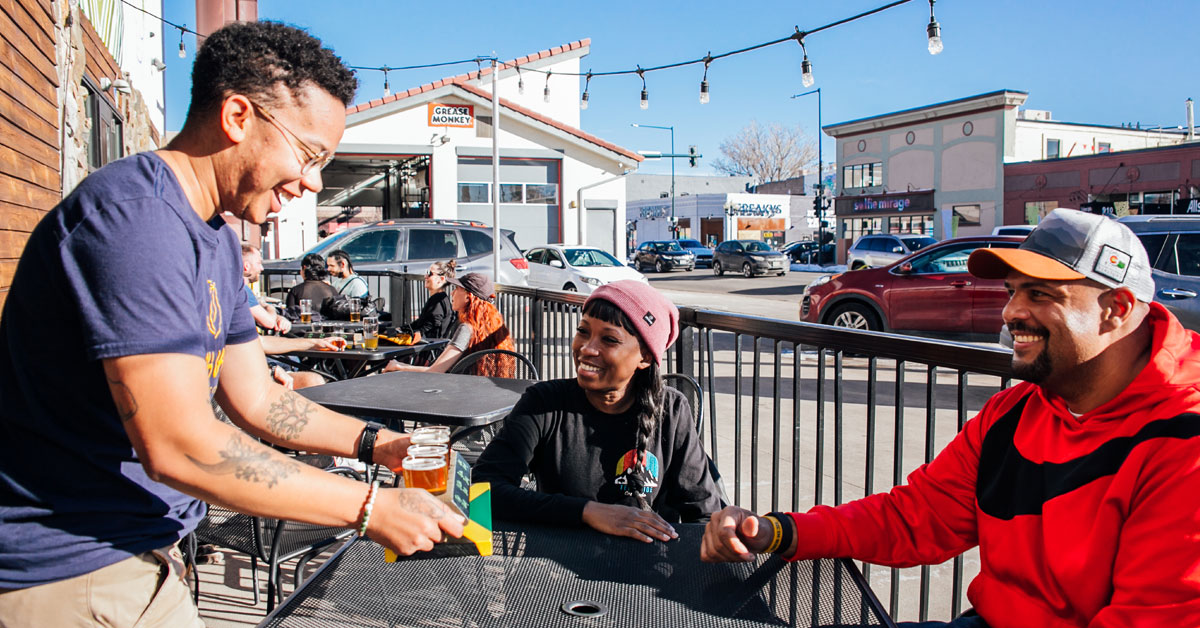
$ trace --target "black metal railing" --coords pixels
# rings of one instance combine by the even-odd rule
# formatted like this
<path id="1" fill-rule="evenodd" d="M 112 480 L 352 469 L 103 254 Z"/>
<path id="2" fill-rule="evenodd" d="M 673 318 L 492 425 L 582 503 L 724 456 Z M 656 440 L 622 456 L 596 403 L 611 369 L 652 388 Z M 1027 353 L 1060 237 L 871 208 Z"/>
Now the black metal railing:
<path id="1" fill-rule="evenodd" d="M 700 382 L 705 393 L 706 431 L 700 438 L 719 469 L 732 501 L 760 513 L 769 510 L 803 511 L 817 504 L 838 504 L 902 484 L 908 473 L 931 460 L 994 393 L 1008 386 L 1010 355 L 1006 351 L 965 344 L 838 328 L 682 307 L 680 339 L 667 353 L 664 370 L 689 374 Z M 497 301 L 520 352 L 530 357 L 546 380 L 574 375 L 570 344 L 585 297 L 577 294 L 520 287 L 497 286 Z M 902 620 L 949 619 L 963 610 L 964 584 L 979 569 L 976 549 L 941 565 L 904 569 L 862 569 L 894 617 Z M 427 297 L 422 276 L 380 272 L 371 292 L 388 300 L 394 320 L 411 320 Z"/>

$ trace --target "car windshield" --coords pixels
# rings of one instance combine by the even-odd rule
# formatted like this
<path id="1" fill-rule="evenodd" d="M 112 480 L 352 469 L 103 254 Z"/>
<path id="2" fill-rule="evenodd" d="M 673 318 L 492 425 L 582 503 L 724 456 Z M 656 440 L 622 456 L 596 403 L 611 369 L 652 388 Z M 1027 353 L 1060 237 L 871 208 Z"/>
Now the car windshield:
<path id="1" fill-rule="evenodd" d="M 902 237 L 901 239 L 909 250 L 914 252 L 937 242 L 937 240 L 928 236 L 913 236 L 909 237 Z"/>
<path id="2" fill-rule="evenodd" d="M 682 247 L 695 248 L 703 248 L 703 245 L 699 241 L 695 240 L 680 240 L 679 243 Z"/>
<path id="3" fill-rule="evenodd" d="M 768 252 L 772 250 L 766 243 L 759 241 L 750 241 L 744 243 L 745 250 L 752 252 Z"/>
<path id="4" fill-rule="evenodd" d="M 604 267 L 623 266 L 623 264 L 612 255 L 602 250 L 586 248 L 578 248 L 576 249 L 565 249 L 566 256 L 569 264 L 574 267 Z"/>
<path id="5" fill-rule="evenodd" d="M 301 256 L 309 254 L 316 253 L 324 255 L 326 251 L 331 251 L 336 249 L 338 244 L 343 241 L 348 234 L 356 232 L 353 230 L 344 230 L 328 237 L 307 251 Z"/>
<path id="6" fill-rule="evenodd" d="M 655 244 L 655 250 L 660 251 L 675 252 L 679 252 L 683 251 L 679 244 L 673 241 L 671 242 L 660 242 Z"/>

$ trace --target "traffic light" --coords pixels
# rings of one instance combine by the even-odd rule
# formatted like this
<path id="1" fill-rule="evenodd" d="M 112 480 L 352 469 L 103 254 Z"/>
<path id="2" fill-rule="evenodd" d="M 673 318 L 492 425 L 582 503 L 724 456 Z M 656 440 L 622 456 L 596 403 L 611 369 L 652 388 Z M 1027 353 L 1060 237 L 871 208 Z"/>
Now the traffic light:
<path id="1" fill-rule="evenodd" d="M 823 196 L 813 196 L 813 205 L 814 215 L 819 218 L 821 218 L 823 214 Z"/>
<path id="2" fill-rule="evenodd" d="M 689 147 L 689 163 L 690 167 L 697 167 L 697 160 L 700 156 L 697 151 L 697 147 L 693 145 Z"/>

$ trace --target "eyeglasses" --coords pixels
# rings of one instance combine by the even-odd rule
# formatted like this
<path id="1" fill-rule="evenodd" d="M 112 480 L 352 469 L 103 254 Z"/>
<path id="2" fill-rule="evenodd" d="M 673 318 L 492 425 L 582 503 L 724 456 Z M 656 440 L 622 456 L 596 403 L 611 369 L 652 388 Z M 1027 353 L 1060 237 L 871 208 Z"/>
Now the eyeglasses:
<path id="1" fill-rule="evenodd" d="M 428 271 L 426 274 L 427 277 L 436 276 L 444 276 L 445 274 L 444 272 L 440 272 Z"/>
<path id="2" fill-rule="evenodd" d="M 294 140 L 302 152 L 303 160 L 300 172 L 303 177 L 315 169 L 322 170 L 332 161 L 334 154 L 327 150 L 316 151 L 293 132 L 276 119 L 266 108 L 250 100 L 254 109 L 282 133 Z"/>

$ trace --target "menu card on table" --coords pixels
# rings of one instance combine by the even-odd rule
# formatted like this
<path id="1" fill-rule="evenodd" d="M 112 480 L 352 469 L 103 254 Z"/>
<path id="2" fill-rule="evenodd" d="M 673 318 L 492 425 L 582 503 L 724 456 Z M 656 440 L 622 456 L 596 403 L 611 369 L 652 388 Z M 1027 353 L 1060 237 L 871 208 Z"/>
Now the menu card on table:
<path id="1" fill-rule="evenodd" d="M 471 483 L 471 465 L 455 452 L 451 452 L 452 463 L 450 476 L 447 483 L 447 491 L 437 497 L 452 506 L 467 517 L 462 538 L 449 538 L 438 545 L 434 551 L 445 546 L 452 546 L 456 554 L 490 556 L 493 551 L 492 545 L 491 488 L 488 482 Z M 399 557 L 389 549 L 385 551 L 385 561 L 396 562 Z"/>

